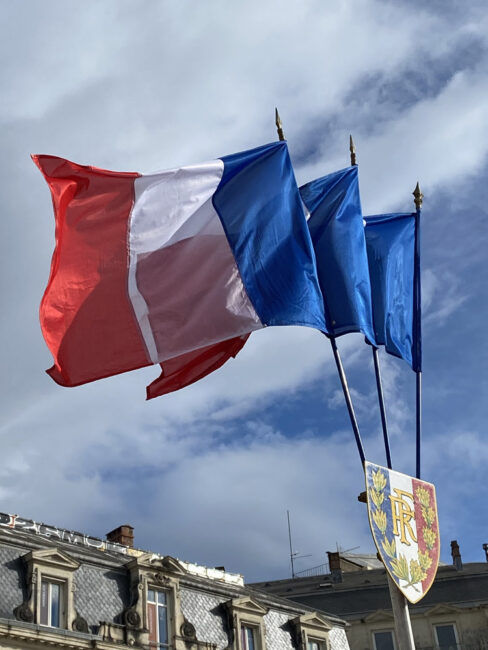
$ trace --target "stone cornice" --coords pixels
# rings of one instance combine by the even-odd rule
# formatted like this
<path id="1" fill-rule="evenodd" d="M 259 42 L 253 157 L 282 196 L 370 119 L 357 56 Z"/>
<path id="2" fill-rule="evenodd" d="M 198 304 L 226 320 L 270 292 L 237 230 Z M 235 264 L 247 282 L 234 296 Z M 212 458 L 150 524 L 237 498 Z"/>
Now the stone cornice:
<path id="1" fill-rule="evenodd" d="M 0 619 L 0 647 L 6 647 L 10 646 L 21 648 L 27 645 L 31 648 L 36 644 L 40 646 L 52 646 L 74 650 L 88 648 L 98 648 L 101 650 L 113 650 L 115 645 L 107 642 L 95 635 L 79 633 L 61 629 L 47 627 L 39 625 L 20 622 L 8 619 Z M 117 643 L 116 647 L 121 650 L 125 649 L 130 650 L 128 645 Z"/>

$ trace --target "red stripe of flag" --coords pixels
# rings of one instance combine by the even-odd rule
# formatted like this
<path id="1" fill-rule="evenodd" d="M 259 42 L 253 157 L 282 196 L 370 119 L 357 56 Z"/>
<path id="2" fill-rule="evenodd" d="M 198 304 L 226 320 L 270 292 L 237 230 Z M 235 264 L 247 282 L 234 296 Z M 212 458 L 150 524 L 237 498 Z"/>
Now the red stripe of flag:
<path id="1" fill-rule="evenodd" d="M 159 378 L 152 382 L 147 388 L 147 399 L 151 399 L 180 389 L 195 382 L 221 367 L 229 359 L 236 356 L 251 334 L 247 334 L 193 351 L 168 360 L 161 364 L 162 372 Z"/>
<path id="2" fill-rule="evenodd" d="M 41 326 L 45 340 L 54 358 L 55 365 L 47 371 L 56 382 L 65 386 L 74 386 L 151 364 L 128 295 L 128 224 L 134 198 L 134 181 L 139 175 L 135 173 L 119 173 L 78 165 L 57 157 L 40 155 L 32 157 L 49 184 L 52 195 L 56 224 L 56 246 L 52 260 L 50 278 L 41 303 L 40 314 Z"/>

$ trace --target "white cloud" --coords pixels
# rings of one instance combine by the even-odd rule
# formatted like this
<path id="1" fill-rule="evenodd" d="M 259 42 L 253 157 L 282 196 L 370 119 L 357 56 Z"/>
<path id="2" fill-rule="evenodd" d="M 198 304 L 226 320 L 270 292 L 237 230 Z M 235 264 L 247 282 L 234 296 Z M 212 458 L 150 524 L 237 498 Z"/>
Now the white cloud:
<path id="1" fill-rule="evenodd" d="M 286 1 L 231 3 L 225 1 L 164 3 L 148 0 L 143 9 L 126 0 L 107 0 L 67 16 L 64 2 L 23 2 L 2 7 L 4 31 L 0 47 L 9 63 L 0 73 L 4 93 L 0 116 L 5 131 L 2 192 L 5 214 L 0 223 L 3 313 L 0 328 L 3 343 L 0 436 L 2 451 L 0 508 L 98 535 L 130 518 L 140 543 L 197 561 L 226 565 L 253 578 L 284 575 L 287 564 L 286 508 L 291 509 L 296 547 L 319 565 L 337 540 L 344 547 L 371 546 L 364 510 L 354 501 L 363 484 L 356 451 L 346 418 L 338 385 L 329 344 L 321 334 L 304 328 L 279 328 L 255 333 L 236 359 L 204 381 L 182 391 L 145 404 L 144 388 L 157 374 L 155 367 L 71 390 L 56 387 L 42 371 L 51 363 L 37 323 L 38 302 L 47 278 L 53 235 L 50 196 L 27 154 L 38 150 L 109 168 L 149 170 L 196 162 L 274 140 L 273 108 L 278 104 L 293 156 L 303 149 L 296 175 L 302 182 L 347 164 L 347 137 L 353 129 L 359 156 L 365 212 L 413 207 L 411 193 L 418 178 L 424 187 L 426 220 L 430 201 L 443 193 L 446 215 L 452 222 L 463 182 L 476 180 L 487 151 L 485 50 L 487 39 L 480 6 L 464 7 L 456 22 L 426 6 L 392 5 L 371 0 L 297 3 Z M 456 496 L 448 476 L 466 444 L 469 470 L 458 470 L 467 490 L 475 489 L 486 448 L 481 435 L 484 419 L 461 437 L 463 414 L 449 410 L 457 387 L 435 373 L 441 366 L 445 374 L 452 341 L 445 327 L 445 343 L 426 380 L 432 394 L 448 397 L 435 414 L 427 402 L 426 466 L 444 489 L 443 512 L 452 517 L 448 500 Z M 481 273 L 486 255 L 483 242 L 461 237 L 449 251 L 449 261 L 431 253 L 424 275 L 425 342 L 437 342 L 439 324 L 450 325 L 460 307 L 473 304 L 465 283 L 455 275 L 452 257 L 469 249 L 469 263 L 459 273 Z M 399 469 L 413 471 L 414 375 L 401 361 L 381 356 L 394 462 Z M 383 459 L 370 357 L 359 336 L 342 338 L 339 344 L 371 459 Z M 383 102 L 381 93 L 364 93 L 366 106 L 348 104 L 362 83 L 397 83 L 406 69 L 417 72 L 435 92 L 410 89 L 410 104 Z M 480 42 L 479 62 L 463 60 L 458 49 L 473 38 Z M 444 222 L 434 216 L 426 225 L 427 243 L 434 250 Z M 456 59 L 456 72 L 440 81 L 436 64 Z M 454 437 L 447 453 L 437 426 Z M 302 406 L 313 392 L 317 414 Z M 476 385 L 476 366 L 471 411 L 482 390 Z M 481 350 L 480 329 L 468 343 Z M 292 418 L 293 437 L 287 430 L 285 418 Z M 476 312 L 464 315 L 476 324 Z M 436 444 L 443 449 L 436 461 Z"/>
<path id="2" fill-rule="evenodd" d="M 449 317 L 453 314 L 465 303 L 469 296 L 461 294 L 461 279 L 458 273 L 449 272 L 445 270 L 442 275 L 442 281 L 431 269 L 427 269 L 422 277 L 422 289 L 423 323 L 424 328 L 428 327 L 437 328 L 445 324 Z"/>

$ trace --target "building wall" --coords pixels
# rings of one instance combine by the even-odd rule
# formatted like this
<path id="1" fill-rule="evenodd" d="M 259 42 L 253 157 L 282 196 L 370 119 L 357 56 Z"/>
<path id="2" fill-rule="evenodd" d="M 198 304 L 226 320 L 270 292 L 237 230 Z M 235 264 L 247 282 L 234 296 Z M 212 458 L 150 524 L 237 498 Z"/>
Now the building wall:
<path id="1" fill-rule="evenodd" d="M 222 612 L 222 604 L 226 601 L 226 597 L 207 594 L 194 590 L 183 588 L 181 590 L 181 607 L 183 614 L 188 620 L 192 622 L 196 629 L 197 638 L 204 638 L 213 643 L 219 648 L 225 648 L 228 643 L 228 635 L 225 628 L 224 618 Z"/>
<path id="2" fill-rule="evenodd" d="M 101 621 L 112 621 L 116 623 L 123 623 L 121 614 L 129 605 L 129 593 L 127 575 L 125 570 L 102 569 L 88 565 L 81 565 L 74 575 L 75 592 L 74 597 L 76 610 L 87 622 L 95 634 Z"/>
<path id="3" fill-rule="evenodd" d="M 93 539 L 86 545 L 83 535 L 56 529 L 56 535 L 46 533 L 49 527 L 22 520 L 21 530 L 11 526 L 0 527 L 0 648 L 21 650 L 28 648 L 35 650 L 47 645 L 70 650 L 96 648 L 103 650 L 149 648 L 151 603 L 148 593 L 165 592 L 167 600 L 168 622 L 171 632 L 171 650 L 241 650 L 240 631 L 243 624 L 254 626 L 257 639 L 262 639 L 255 650 L 296 650 L 305 646 L 308 633 L 323 640 L 323 650 L 348 650 L 342 621 L 334 617 L 328 618 L 302 605 L 247 588 L 239 576 L 216 570 L 203 571 L 202 566 L 191 572 L 191 566 L 172 558 L 125 548 L 119 554 L 117 545 L 103 546 Z M 48 583 L 60 585 L 64 614 L 61 628 L 42 625 L 41 586 Z"/>
<path id="4" fill-rule="evenodd" d="M 292 641 L 290 633 L 286 628 L 289 618 L 287 615 L 273 610 L 270 610 L 264 617 L 266 645 L 267 650 L 293 650 L 294 647 Z"/>
<path id="5" fill-rule="evenodd" d="M 457 631 L 460 650 L 488 650 L 488 610 L 476 608 L 459 611 L 439 612 L 420 616 L 416 615 L 411 615 L 412 626 L 416 649 L 420 650 L 438 647 L 436 641 L 434 630 L 435 625 L 444 624 L 454 624 Z M 373 633 L 377 631 L 394 631 L 394 622 L 392 617 L 383 614 L 369 620 L 359 619 L 350 621 L 350 627 L 346 630 L 351 650 L 374 650 Z"/>
<path id="6" fill-rule="evenodd" d="M 346 634 L 346 630 L 342 628 L 334 628 L 329 632 L 331 647 L 332 647 L 338 650 L 348 650 L 348 648 L 352 649 L 349 643 L 348 638 Z"/>
<path id="7" fill-rule="evenodd" d="M 360 569 L 353 572 L 343 572 L 337 575 L 328 574 L 304 578 L 287 579 L 280 581 L 260 583 L 255 586 L 276 595 L 282 595 L 320 611 L 331 613 L 345 619 L 350 624 L 346 631 L 351 650 L 375 650 L 373 635 L 375 631 L 395 631 L 385 569 L 377 569 Z M 438 647 L 435 632 L 435 625 L 454 625 L 457 634 L 458 650 L 488 650 L 488 562 L 440 566 L 432 588 L 421 601 L 409 607 L 415 641 L 418 650 Z"/>
<path id="8" fill-rule="evenodd" d="M 25 580 L 22 579 L 24 574 L 23 565 L 21 560 L 22 550 L 7 546 L 0 546 L 0 565 L 1 569 L 0 586 L 0 618 L 12 618 L 14 608 L 22 602 L 25 596 Z"/>

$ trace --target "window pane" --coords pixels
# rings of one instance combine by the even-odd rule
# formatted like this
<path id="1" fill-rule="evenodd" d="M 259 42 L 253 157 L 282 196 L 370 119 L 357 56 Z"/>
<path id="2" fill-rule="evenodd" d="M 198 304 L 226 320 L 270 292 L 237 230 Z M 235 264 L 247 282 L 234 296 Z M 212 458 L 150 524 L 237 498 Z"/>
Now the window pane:
<path id="1" fill-rule="evenodd" d="M 155 602 L 155 591 L 151 589 L 148 589 L 148 601 L 153 602 Z"/>
<path id="2" fill-rule="evenodd" d="M 306 650 L 320 650 L 319 642 L 310 640 L 308 642 L 308 649 Z"/>
<path id="3" fill-rule="evenodd" d="M 241 645 L 244 650 L 256 650 L 255 640 L 254 635 L 254 629 L 248 626 L 242 624 L 241 629 Z"/>
<path id="4" fill-rule="evenodd" d="M 246 647 L 245 645 L 246 650 L 255 650 L 254 634 L 254 630 L 251 628 L 246 626 L 245 628 L 246 638 Z"/>
<path id="5" fill-rule="evenodd" d="M 162 604 L 166 604 L 166 593 L 164 592 L 157 592 L 158 602 L 158 603 Z"/>
<path id="6" fill-rule="evenodd" d="M 41 596 L 40 619 L 40 623 L 44 625 L 48 625 L 48 583 L 42 580 L 41 585 Z"/>
<path id="7" fill-rule="evenodd" d="M 159 639 L 159 644 L 167 644 L 168 642 L 167 616 L 167 611 L 165 606 L 158 606 L 158 617 Z"/>
<path id="8" fill-rule="evenodd" d="M 376 650 L 394 650 L 393 635 L 391 631 L 384 631 L 380 632 L 375 632 L 374 634 L 375 644 Z"/>
<path id="9" fill-rule="evenodd" d="M 51 626 L 56 627 L 60 627 L 60 585 L 55 583 L 50 583 L 51 595 Z"/>
<path id="10" fill-rule="evenodd" d="M 452 649 L 455 650 L 456 646 L 456 639 L 454 627 L 451 623 L 450 625 L 444 625 L 436 626 L 436 631 L 438 643 L 439 647 L 443 650 L 448 650 Z"/>

